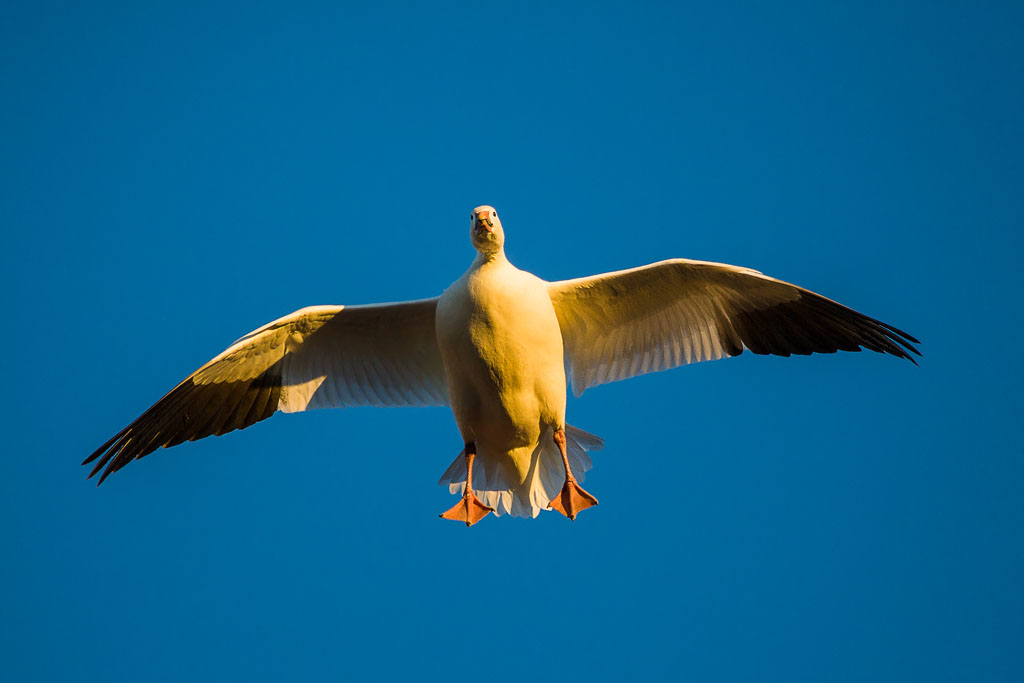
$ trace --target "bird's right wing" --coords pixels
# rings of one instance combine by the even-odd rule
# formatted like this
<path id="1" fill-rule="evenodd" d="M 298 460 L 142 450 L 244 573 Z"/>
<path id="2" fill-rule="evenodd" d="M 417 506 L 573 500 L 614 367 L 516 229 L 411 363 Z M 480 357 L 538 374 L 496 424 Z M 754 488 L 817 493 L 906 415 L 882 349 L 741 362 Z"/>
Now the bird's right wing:
<path id="1" fill-rule="evenodd" d="M 255 330 L 202 366 L 87 458 L 83 464 L 98 460 L 89 477 L 105 468 L 99 483 L 123 466 L 160 448 L 241 429 L 271 416 L 275 411 L 295 412 L 327 407 L 444 405 L 448 403 L 447 383 L 435 335 L 436 299 L 365 306 L 319 306 L 302 309 Z"/>
<path id="2" fill-rule="evenodd" d="M 911 360 L 917 340 L 901 330 L 864 315 L 813 292 L 750 269 L 717 263 L 680 259 L 674 259 L 637 268 L 548 284 L 548 291 L 562 331 L 565 353 L 575 395 L 592 386 L 692 363 L 739 355 L 746 348 L 757 354 L 782 355 L 858 351 L 862 348 Z"/>

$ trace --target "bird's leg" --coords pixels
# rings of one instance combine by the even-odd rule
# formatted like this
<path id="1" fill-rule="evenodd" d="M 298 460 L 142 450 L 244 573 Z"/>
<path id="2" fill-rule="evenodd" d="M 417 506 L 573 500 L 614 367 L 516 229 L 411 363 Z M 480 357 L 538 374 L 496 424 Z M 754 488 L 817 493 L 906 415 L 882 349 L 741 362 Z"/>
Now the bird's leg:
<path id="1" fill-rule="evenodd" d="M 597 499 L 578 485 L 571 471 L 567 455 L 565 431 L 561 428 L 554 432 L 554 440 L 560 451 L 566 475 L 566 480 L 560 493 L 550 501 L 549 508 L 556 510 L 573 521 L 579 512 L 583 510 L 598 504 Z"/>
<path id="2" fill-rule="evenodd" d="M 482 519 L 495 509 L 485 505 L 474 495 L 472 484 L 472 476 L 473 464 L 476 452 L 475 443 L 470 442 L 465 445 L 465 454 L 467 470 L 466 484 L 462 499 L 454 506 L 439 516 L 445 519 L 463 521 L 469 527 Z"/>

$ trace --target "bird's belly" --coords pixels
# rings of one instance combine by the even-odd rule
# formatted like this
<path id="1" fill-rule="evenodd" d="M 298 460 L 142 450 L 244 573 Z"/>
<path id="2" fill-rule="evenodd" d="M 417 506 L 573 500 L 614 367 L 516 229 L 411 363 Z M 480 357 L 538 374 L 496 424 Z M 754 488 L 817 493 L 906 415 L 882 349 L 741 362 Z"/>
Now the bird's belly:
<path id="1" fill-rule="evenodd" d="M 456 421 L 465 441 L 475 441 L 479 449 L 506 452 L 535 445 L 544 425 L 560 426 L 564 422 L 565 400 L 565 379 L 561 333 L 549 301 L 546 308 L 514 297 L 504 297 L 497 300 L 492 295 L 484 307 L 469 299 L 454 309 L 462 310 L 463 316 L 450 316 L 444 325 L 438 325 L 438 340 L 448 377 L 449 397 Z"/>

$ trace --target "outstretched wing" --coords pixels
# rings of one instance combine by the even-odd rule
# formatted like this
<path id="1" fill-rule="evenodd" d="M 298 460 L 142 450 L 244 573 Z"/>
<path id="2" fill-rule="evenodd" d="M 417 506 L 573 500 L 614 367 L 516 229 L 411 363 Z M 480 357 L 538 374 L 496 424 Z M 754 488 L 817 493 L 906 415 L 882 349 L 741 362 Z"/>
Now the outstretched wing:
<path id="1" fill-rule="evenodd" d="M 744 268 L 709 262 L 675 259 L 633 269 L 548 284 L 548 289 L 562 332 L 568 369 L 576 396 L 589 387 L 691 363 L 738 355 L 746 348 L 755 353 L 781 355 L 859 351 L 863 348 L 914 361 L 909 352 L 921 355 L 912 344 L 920 342 L 904 332 L 805 289 Z"/>
<path id="2" fill-rule="evenodd" d="M 446 379 L 435 336 L 436 299 L 366 306 L 321 306 L 302 309 L 262 327 L 245 336 L 189 376 L 155 404 L 88 457 L 82 464 L 97 462 L 89 477 L 106 467 L 99 482 L 134 459 L 140 458 L 159 448 L 241 429 L 271 416 L 275 411 L 295 412 L 319 408 L 363 405 L 386 406 L 446 405 L 448 401 Z"/>

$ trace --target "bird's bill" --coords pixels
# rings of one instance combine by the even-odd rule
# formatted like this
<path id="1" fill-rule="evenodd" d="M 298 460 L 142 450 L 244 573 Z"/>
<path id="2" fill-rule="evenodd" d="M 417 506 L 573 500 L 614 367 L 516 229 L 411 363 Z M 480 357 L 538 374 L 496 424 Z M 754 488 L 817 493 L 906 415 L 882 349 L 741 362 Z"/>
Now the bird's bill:
<path id="1" fill-rule="evenodd" d="M 475 214 L 474 221 L 475 227 L 478 231 L 483 229 L 487 232 L 493 232 L 493 224 L 490 219 L 488 211 L 480 211 Z"/>

